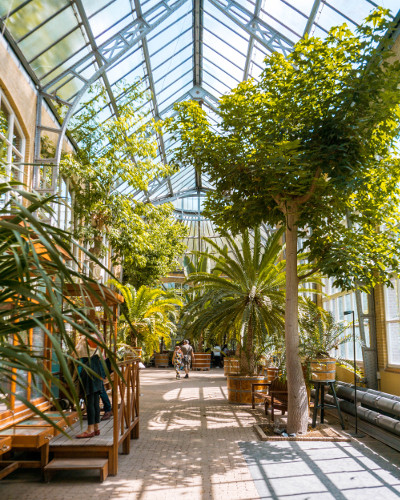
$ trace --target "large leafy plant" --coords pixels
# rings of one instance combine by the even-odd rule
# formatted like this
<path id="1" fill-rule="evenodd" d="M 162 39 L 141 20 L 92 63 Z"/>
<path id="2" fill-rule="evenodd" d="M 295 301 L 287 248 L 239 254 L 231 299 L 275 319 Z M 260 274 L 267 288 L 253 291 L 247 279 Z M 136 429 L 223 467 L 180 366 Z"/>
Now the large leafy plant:
<path id="1" fill-rule="evenodd" d="M 317 306 L 308 300 L 302 311 L 299 319 L 300 329 L 300 355 L 307 359 L 315 359 L 329 357 L 333 351 L 338 349 L 340 345 L 350 341 L 351 335 L 345 333 L 347 325 L 343 323 L 337 323 L 331 313 Z"/>
<path id="2" fill-rule="evenodd" d="M 180 299 L 172 293 L 165 292 L 159 288 L 153 288 L 142 286 L 137 290 L 131 285 L 123 285 L 113 279 L 112 282 L 124 297 L 125 301 L 122 308 L 122 313 L 119 328 L 119 342 L 122 349 L 139 346 L 144 349 L 144 356 L 148 358 L 152 356 L 153 352 L 158 351 L 161 341 L 168 347 L 171 340 L 171 336 L 176 332 L 176 323 L 179 312 L 179 308 L 183 305 Z"/>
<path id="3" fill-rule="evenodd" d="M 335 277 L 335 286 L 346 289 L 373 286 L 377 283 L 389 283 L 393 271 L 400 269 L 399 207 L 400 163 L 396 154 L 400 120 L 400 64 L 391 50 L 391 37 L 395 29 L 387 11 L 378 8 L 353 32 L 345 25 L 331 29 L 324 40 L 307 36 L 300 40 L 287 57 L 275 52 L 266 57 L 264 70 L 259 80 L 248 80 L 220 99 L 221 126 L 217 130 L 208 122 L 206 114 L 197 103 L 179 103 L 171 131 L 179 141 L 175 153 L 176 162 L 199 167 L 209 175 L 216 188 L 209 196 L 205 204 L 209 216 L 222 227 L 237 232 L 264 222 L 273 225 L 280 223 L 285 227 L 286 257 L 286 288 L 285 331 L 289 400 L 288 429 L 290 433 L 306 433 L 308 420 L 308 400 L 299 355 L 298 298 L 299 274 L 297 257 L 299 230 L 316 272 Z"/>
<path id="4" fill-rule="evenodd" d="M 103 306 L 106 316 L 111 313 L 102 295 L 92 290 L 97 283 L 83 273 L 72 252 L 72 234 L 41 221 L 37 216 L 38 212 L 49 218 L 53 212 L 51 206 L 57 200 L 53 197 L 45 199 L 21 189 L 17 183 L 2 183 L 0 187 L 0 198 L 4 201 L 6 196 L 10 198 L 0 209 L 0 393 L 4 403 L 9 400 L 8 388 L 15 382 L 17 389 L 13 396 L 35 412 L 52 423 L 24 394 L 27 373 L 32 376 L 32 390 L 38 394 L 50 398 L 53 405 L 59 408 L 57 399 L 52 396 L 53 386 L 60 391 L 60 397 L 67 398 L 79 409 L 79 400 L 68 364 L 85 366 L 74 358 L 74 343 L 71 334 L 72 329 L 85 336 L 103 348 L 114 367 L 118 372 L 113 355 L 108 346 L 103 343 L 101 334 L 87 314 L 93 296 Z M 52 373 L 46 360 L 45 353 L 29 344 L 29 334 L 32 329 L 42 332 L 46 340 L 45 344 L 57 359 L 61 377 Z M 65 288 L 68 284 L 73 285 L 80 291 L 80 298 L 70 297 Z M 88 251 L 79 247 L 86 257 L 101 265 Z M 74 266 L 66 265 L 73 262 Z"/>
<path id="5" fill-rule="evenodd" d="M 139 83 L 129 86 L 120 85 L 116 113 L 103 122 L 99 110 L 108 105 L 106 90 L 98 84 L 91 88 L 87 99 L 71 125 L 73 135 L 80 148 L 72 154 L 64 155 L 60 166 L 62 175 L 67 179 L 72 190 L 72 205 L 74 217 L 73 229 L 75 236 L 87 244 L 96 256 L 101 256 L 105 249 L 103 242 L 105 237 L 112 248 L 112 258 L 115 264 L 123 263 L 125 280 L 137 287 L 154 284 L 159 278 L 175 268 L 178 257 L 185 251 L 182 239 L 186 232 L 186 227 L 174 218 L 172 204 L 155 205 L 138 201 L 128 193 L 148 189 L 150 180 L 170 174 L 173 169 L 157 160 L 157 143 L 155 137 L 162 124 L 149 117 L 144 106 L 146 94 Z"/>

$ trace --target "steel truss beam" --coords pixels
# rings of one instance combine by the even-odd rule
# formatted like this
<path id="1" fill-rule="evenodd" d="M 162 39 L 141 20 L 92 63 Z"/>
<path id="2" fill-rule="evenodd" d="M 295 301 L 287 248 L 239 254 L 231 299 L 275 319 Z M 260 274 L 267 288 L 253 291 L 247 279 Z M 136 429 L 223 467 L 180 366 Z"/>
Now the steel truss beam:
<path id="1" fill-rule="evenodd" d="M 202 45 L 203 39 L 203 14 L 204 0 L 193 0 L 193 43 L 194 41 L 193 50 L 193 86 L 202 86 L 203 57 Z"/>
<path id="2" fill-rule="evenodd" d="M 212 5 L 223 13 L 262 45 L 272 52 L 276 51 L 281 52 L 286 56 L 290 53 L 294 45 L 293 41 L 286 37 L 275 29 L 246 9 L 234 0 L 208 0 Z"/>
<path id="3" fill-rule="evenodd" d="M 58 167 L 61 155 L 62 143 L 70 120 L 73 115 L 76 108 L 82 97 L 90 86 L 101 77 L 105 74 L 105 72 L 126 54 L 130 50 L 183 5 L 188 0 L 163 0 L 162 5 L 158 4 L 147 12 L 146 16 L 152 20 L 149 22 L 142 18 L 138 18 L 98 47 L 97 54 L 97 59 L 94 53 L 90 53 L 55 78 L 45 86 L 43 90 L 48 94 L 53 95 L 52 90 L 58 82 L 64 79 L 78 77 L 84 84 L 69 105 L 68 111 L 58 132 L 58 138 L 56 150 L 56 155 L 52 162 L 55 165 L 53 169 L 53 176 L 56 180 L 58 176 Z M 90 77 L 85 78 L 79 73 L 83 68 L 93 63 L 94 56 L 99 67 Z M 36 169 L 35 176 L 37 180 L 40 167 L 44 160 L 40 157 L 40 146 L 37 152 L 36 161 L 39 165 Z M 36 136 L 40 134 L 41 121 L 37 121 L 38 132 Z M 56 181 L 51 183 L 53 188 L 56 184 Z"/>
<path id="4" fill-rule="evenodd" d="M 249 41 L 246 59 L 245 67 L 243 76 L 243 80 L 247 80 L 250 70 L 250 66 L 253 52 L 254 44 L 254 40 L 255 42 L 254 36 L 251 35 Z M 256 3 L 254 13 L 254 18 L 258 18 L 261 8 L 262 0 L 256 0 Z"/>

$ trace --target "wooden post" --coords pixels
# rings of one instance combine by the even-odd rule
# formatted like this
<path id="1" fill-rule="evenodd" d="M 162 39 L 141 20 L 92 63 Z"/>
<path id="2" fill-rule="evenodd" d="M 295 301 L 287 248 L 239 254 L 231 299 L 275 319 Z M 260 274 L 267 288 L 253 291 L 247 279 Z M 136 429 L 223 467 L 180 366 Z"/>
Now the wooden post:
<path id="1" fill-rule="evenodd" d="M 119 431 L 119 424 L 118 397 L 118 382 L 119 376 L 114 370 L 113 379 L 113 390 L 112 394 L 113 416 L 113 455 L 112 466 L 110 469 L 110 474 L 116 475 L 118 471 L 118 453 Z M 117 331 L 117 306 L 113 304 L 113 323 L 112 323 L 114 339 L 114 347 L 113 351 L 116 360 Z M 110 333 L 110 339 L 111 337 L 111 331 Z"/>

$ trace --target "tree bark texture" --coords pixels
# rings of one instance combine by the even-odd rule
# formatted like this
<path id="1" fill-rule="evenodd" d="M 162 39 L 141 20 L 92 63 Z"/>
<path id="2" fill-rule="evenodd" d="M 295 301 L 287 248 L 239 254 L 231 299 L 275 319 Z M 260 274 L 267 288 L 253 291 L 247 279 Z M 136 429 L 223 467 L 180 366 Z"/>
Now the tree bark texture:
<path id="1" fill-rule="evenodd" d="M 243 345 L 240 351 L 240 373 L 244 375 L 253 375 L 255 372 L 255 367 L 254 344 L 254 334 L 252 324 L 252 319 L 250 315 L 247 332 L 243 340 Z"/>
<path id="2" fill-rule="evenodd" d="M 286 358 L 288 391 L 288 420 L 287 429 L 288 433 L 305 434 L 307 431 L 309 410 L 307 392 L 300 360 L 299 353 L 298 307 L 298 291 L 297 258 L 297 214 L 295 208 L 289 207 L 287 214 L 286 241 L 286 294 L 285 327 Z"/>

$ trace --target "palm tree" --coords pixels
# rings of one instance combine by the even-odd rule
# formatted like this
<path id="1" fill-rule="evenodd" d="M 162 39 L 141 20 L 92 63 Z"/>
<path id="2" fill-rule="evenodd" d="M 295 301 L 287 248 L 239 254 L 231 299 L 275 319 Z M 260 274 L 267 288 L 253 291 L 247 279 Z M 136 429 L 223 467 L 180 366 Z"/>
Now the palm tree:
<path id="1" fill-rule="evenodd" d="M 18 183 L 0 183 L 0 199 L 3 203 L 0 213 L 0 400 L 7 405 L 10 399 L 10 388 L 16 383 L 17 391 L 13 395 L 33 411 L 53 423 L 23 395 L 27 374 L 31 373 L 33 390 L 37 394 L 51 397 L 52 386 L 58 388 L 62 397 L 71 400 L 79 409 L 79 400 L 67 363 L 80 364 L 73 358 L 74 346 L 70 333 L 72 329 L 86 336 L 105 349 L 116 370 L 111 351 L 99 339 L 97 327 L 86 315 L 86 309 L 78 305 L 75 298 L 69 297 L 65 292 L 65 285 L 71 283 L 82 285 L 82 296 L 95 281 L 82 273 L 71 249 L 72 243 L 71 234 L 41 221 L 35 213 L 49 217 L 53 213 L 51 205 L 57 201 L 54 197 L 44 199 L 35 194 L 23 191 Z M 34 329 L 40 329 L 47 339 L 46 344 L 57 358 L 64 383 L 56 376 L 52 374 L 42 352 L 30 345 L 28 333 Z M 67 259 L 75 263 L 76 270 L 66 265 Z M 106 312 L 109 311 L 101 297 L 95 297 L 104 305 Z M 83 248 L 79 248 L 89 258 L 93 257 Z M 57 400 L 52 401 L 57 407 Z"/>
<path id="2" fill-rule="evenodd" d="M 158 288 L 150 288 L 143 285 L 137 291 L 131 284 L 123 285 L 115 280 L 110 280 L 121 293 L 125 300 L 121 317 L 122 323 L 120 330 L 120 339 L 127 347 L 131 346 L 136 347 L 139 343 L 143 348 L 147 356 L 151 356 L 153 352 L 158 350 L 160 342 L 163 340 L 166 345 L 169 345 L 171 336 L 176 330 L 176 321 L 178 314 L 178 308 L 183 306 L 182 301 L 174 294 L 166 292 Z"/>
<path id="3" fill-rule="evenodd" d="M 183 327 L 195 337 L 203 334 L 219 342 L 225 338 L 237 340 L 240 346 L 240 373 L 254 375 L 258 359 L 263 354 L 267 344 L 284 335 L 285 277 L 285 262 L 282 258 L 284 249 L 281 240 L 284 230 L 278 230 L 263 243 L 261 237 L 260 228 L 255 228 L 253 238 L 247 229 L 242 233 L 240 247 L 232 236 L 226 236 L 227 246 L 221 247 L 211 240 L 204 237 L 216 253 L 194 252 L 199 256 L 207 257 L 216 264 L 211 272 L 195 272 L 190 275 L 187 281 L 195 285 L 194 289 L 199 294 L 185 307 Z M 310 266 L 303 263 L 300 267 L 304 276 Z M 316 282 L 315 278 L 303 281 Z M 306 256 L 299 255 L 299 260 Z M 299 289 L 303 292 L 308 290 Z"/>
<path id="4" fill-rule="evenodd" d="M 185 328 L 196 336 L 203 332 L 221 340 L 226 334 L 228 338 L 236 337 L 241 347 L 241 356 L 240 365 L 241 373 L 251 374 L 255 372 L 257 359 L 260 355 L 266 338 L 283 331 L 284 319 L 284 303 L 285 265 L 283 261 L 279 261 L 282 255 L 282 247 L 280 240 L 283 231 L 279 230 L 262 245 L 260 229 L 256 227 L 253 239 L 248 230 L 241 233 L 241 243 L 240 247 L 232 236 L 226 237 L 227 246 L 221 247 L 211 240 L 206 238 L 207 243 L 214 249 L 215 253 L 195 252 L 200 256 L 206 256 L 216 264 L 212 272 L 198 272 L 190 275 L 188 281 L 195 285 L 195 290 L 201 290 L 201 295 L 188 305 L 185 312 L 186 320 Z"/>

